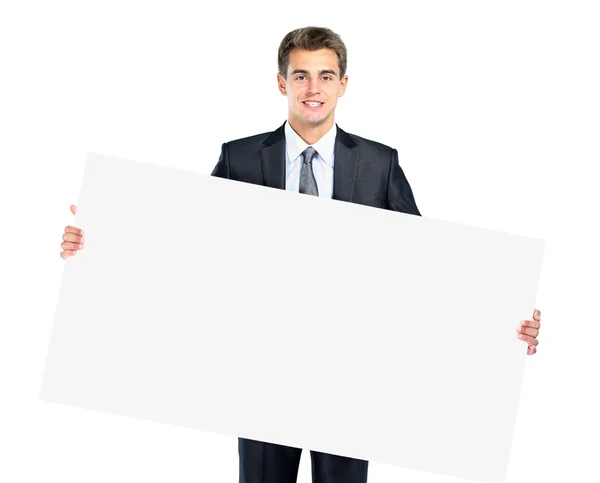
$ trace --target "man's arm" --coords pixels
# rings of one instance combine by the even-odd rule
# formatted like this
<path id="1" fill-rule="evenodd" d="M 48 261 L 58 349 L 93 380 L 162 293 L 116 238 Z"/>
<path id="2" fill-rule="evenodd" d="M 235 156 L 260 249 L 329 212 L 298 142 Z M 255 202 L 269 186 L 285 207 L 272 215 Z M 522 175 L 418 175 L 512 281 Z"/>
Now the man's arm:
<path id="1" fill-rule="evenodd" d="M 228 152 L 227 143 L 222 144 L 222 151 L 218 162 L 210 175 L 222 178 L 230 179 L 231 175 L 229 155 Z"/>
<path id="2" fill-rule="evenodd" d="M 397 149 L 393 149 L 391 158 L 390 169 L 388 177 L 387 198 L 387 209 L 421 216 L 416 204 L 411 188 L 404 173 L 399 164 Z"/>

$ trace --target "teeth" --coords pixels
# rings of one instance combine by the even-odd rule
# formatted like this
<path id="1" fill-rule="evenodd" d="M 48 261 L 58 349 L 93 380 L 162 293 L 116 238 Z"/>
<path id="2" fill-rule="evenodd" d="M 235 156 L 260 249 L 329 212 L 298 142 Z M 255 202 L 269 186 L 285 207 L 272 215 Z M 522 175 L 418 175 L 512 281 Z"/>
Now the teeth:
<path id="1" fill-rule="evenodd" d="M 316 107 L 322 104 L 318 102 L 306 102 L 304 103 L 312 107 Z"/>

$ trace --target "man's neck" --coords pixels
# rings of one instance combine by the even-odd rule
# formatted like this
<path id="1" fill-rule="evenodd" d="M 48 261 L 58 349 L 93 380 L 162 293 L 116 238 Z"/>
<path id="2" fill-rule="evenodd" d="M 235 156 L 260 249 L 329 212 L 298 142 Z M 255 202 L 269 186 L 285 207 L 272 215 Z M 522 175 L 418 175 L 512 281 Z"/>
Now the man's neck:
<path id="1" fill-rule="evenodd" d="M 296 119 L 288 118 L 288 122 L 294 131 L 299 135 L 301 139 L 309 145 L 313 145 L 319 141 L 330 130 L 334 123 L 333 115 L 330 120 L 322 124 L 314 126 L 303 124 Z"/>

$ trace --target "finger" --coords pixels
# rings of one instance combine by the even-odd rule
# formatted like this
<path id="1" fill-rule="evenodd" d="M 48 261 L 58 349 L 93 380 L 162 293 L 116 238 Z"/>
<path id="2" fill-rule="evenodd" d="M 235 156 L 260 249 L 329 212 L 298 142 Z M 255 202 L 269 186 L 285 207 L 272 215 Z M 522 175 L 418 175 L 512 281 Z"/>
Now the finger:
<path id="1" fill-rule="evenodd" d="M 519 324 L 523 327 L 530 327 L 538 329 L 541 327 L 541 322 L 536 320 L 522 320 Z"/>
<path id="2" fill-rule="evenodd" d="M 83 237 L 75 234 L 69 233 L 64 233 L 62 239 L 63 237 L 63 241 L 81 244 L 83 244 L 85 241 Z"/>
<path id="3" fill-rule="evenodd" d="M 73 215 L 74 214 L 75 216 L 76 212 L 76 206 L 74 205 L 70 205 L 70 209 Z"/>
<path id="4" fill-rule="evenodd" d="M 531 336 L 535 338 L 539 335 L 539 330 L 534 328 L 524 327 L 520 327 L 515 330 L 519 333 L 520 333 Z"/>
<path id="5" fill-rule="evenodd" d="M 534 320 L 539 321 L 541 320 L 541 313 L 538 309 L 534 309 L 534 311 L 533 316 Z"/>
<path id="6" fill-rule="evenodd" d="M 536 353 L 537 351 L 536 347 L 535 346 L 533 347 L 528 347 L 527 355 L 528 353 L 528 355 L 532 355 Z"/>
<path id="7" fill-rule="evenodd" d="M 517 337 L 522 340 L 526 342 L 528 345 L 529 346 L 537 346 L 539 342 L 538 341 L 536 338 L 523 334 L 518 334 Z"/>
<path id="8" fill-rule="evenodd" d="M 59 254 L 64 259 L 66 259 L 72 256 L 76 255 L 77 251 L 71 250 L 65 250 Z"/>
<path id="9" fill-rule="evenodd" d="M 80 236 L 84 236 L 84 231 L 76 227 L 71 226 L 67 226 L 64 231 L 65 233 L 69 233 L 74 234 Z"/>
<path id="10" fill-rule="evenodd" d="M 64 250 L 79 250 L 84 248 L 84 245 L 76 243 L 64 242 L 61 244 L 61 248 Z"/>

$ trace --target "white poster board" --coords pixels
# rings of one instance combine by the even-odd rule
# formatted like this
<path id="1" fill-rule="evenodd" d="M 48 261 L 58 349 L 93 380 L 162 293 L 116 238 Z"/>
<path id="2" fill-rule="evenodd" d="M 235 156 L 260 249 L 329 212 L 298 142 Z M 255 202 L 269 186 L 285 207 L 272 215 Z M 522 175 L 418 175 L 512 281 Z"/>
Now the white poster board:
<path id="1" fill-rule="evenodd" d="M 533 313 L 544 245 L 541 240 L 205 176 L 199 174 L 98 155 L 88 155 L 75 224 L 85 230 L 86 248 L 66 263 L 40 396 L 43 400 L 203 430 L 403 466 L 409 468 L 494 483 L 505 480 L 526 355 L 526 344 L 516 338 L 515 326 Z"/>

